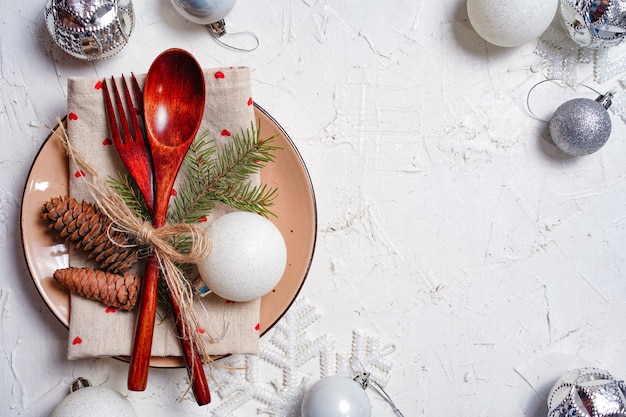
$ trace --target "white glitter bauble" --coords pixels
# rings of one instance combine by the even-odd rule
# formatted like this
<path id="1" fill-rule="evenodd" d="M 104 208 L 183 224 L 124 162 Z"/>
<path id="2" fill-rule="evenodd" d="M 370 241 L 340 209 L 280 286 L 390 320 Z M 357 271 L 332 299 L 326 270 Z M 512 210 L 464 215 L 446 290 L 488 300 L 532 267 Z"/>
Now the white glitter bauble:
<path id="1" fill-rule="evenodd" d="M 371 417 L 371 404 L 367 395 L 361 385 L 349 378 L 338 376 L 331 376 L 322 379 L 314 384 L 304 396 L 301 407 L 301 417 Z"/>
<path id="2" fill-rule="evenodd" d="M 518 46 L 536 39 L 549 27 L 557 12 L 558 0 L 467 0 L 467 10 L 469 19 L 474 29 L 483 39 L 497 46 L 510 47 Z"/>
<path id="3" fill-rule="evenodd" d="M 596 368 L 582 368 L 568 372 L 558 380 L 550 391 L 547 402 L 549 412 L 548 417 L 620 417 L 626 415 L 626 386 L 623 381 L 617 380 L 607 371 Z"/>
<path id="4" fill-rule="evenodd" d="M 235 6 L 236 0 L 171 0 L 174 7 L 185 19 L 195 23 L 207 25 L 218 22 L 228 15 Z"/>
<path id="5" fill-rule="evenodd" d="M 207 230 L 213 245 L 210 255 L 198 264 L 198 271 L 210 290 L 222 298 L 232 301 L 250 301 L 261 297 L 271 291 L 280 280 L 286 267 L 287 253 L 286 245 L 281 233 L 275 225 L 268 219 L 258 214 L 246 212 L 233 212 L 220 217 L 210 224 Z"/>
<path id="6" fill-rule="evenodd" d="M 561 20 L 570 38 L 582 47 L 591 48 L 606 48 L 619 45 L 626 36 L 626 0 L 561 0 L 560 12 Z"/>
<path id="7" fill-rule="evenodd" d="M 52 413 L 50 417 L 73 417 L 77 416 L 86 417 L 137 417 L 136 412 L 128 399 L 118 392 L 109 388 L 90 386 L 87 380 L 80 379 L 73 385 L 78 387 L 73 392 L 62 400 Z M 79 381 L 87 386 L 77 386 Z"/>
<path id="8" fill-rule="evenodd" d="M 587 155 L 598 151 L 609 139 L 612 127 L 610 117 L 604 105 L 600 101 L 584 98 L 577 98 L 566 102 L 557 108 L 549 124 L 549 131 L 552 140 L 557 147 L 567 154 L 575 156 Z"/>

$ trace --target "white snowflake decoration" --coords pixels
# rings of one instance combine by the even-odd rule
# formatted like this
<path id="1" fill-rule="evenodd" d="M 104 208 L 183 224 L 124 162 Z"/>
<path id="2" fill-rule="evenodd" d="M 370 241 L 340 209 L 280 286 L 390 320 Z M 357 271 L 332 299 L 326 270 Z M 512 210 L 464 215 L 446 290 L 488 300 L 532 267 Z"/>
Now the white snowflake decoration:
<path id="1" fill-rule="evenodd" d="M 383 387 L 389 382 L 392 363 L 384 358 L 396 348 L 392 345 L 381 346 L 377 339 L 353 330 L 351 353 L 336 353 L 335 342 L 327 335 L 311 338 L 307 332 L 311 326 L 320 319 L 321 315 L 317 309 L 305 301 L 298 300 L 262 341 L 259 355 L 241 355 L 227 358 L 214 367 L 212 374 L 216 382 L 214 390 L 220 397 L 222 401 L 213 411 L 213 417 L 234 417 L 236 411 L 252 401 L 258 404 L 257 414 L 275 417 L 289 417 L 298 416 L 301 400 L 309 385 L 321 378 L 333 375 L 352 376 L 364 370 L 370 373 L 370 380 Z M 307 368 L 314 364 L 316 359 L 318 364 L 318 375 L 314 376 Z"/>

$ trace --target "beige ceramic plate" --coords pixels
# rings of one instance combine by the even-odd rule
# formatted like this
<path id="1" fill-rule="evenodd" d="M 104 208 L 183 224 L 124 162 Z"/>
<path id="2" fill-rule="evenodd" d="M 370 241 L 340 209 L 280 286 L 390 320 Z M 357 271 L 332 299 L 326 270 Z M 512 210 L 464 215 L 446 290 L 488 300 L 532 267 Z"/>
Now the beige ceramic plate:
<path id="1" fill-rule="evenodd" d="M 275 135 L 275 144 L 281 148 L 276 154 L 276 161 L 261 170 L 261 182 L 278 188 L 278 195 L 272 210 L 278 217 L 271 219 L 281 231 L 288 247 L 287 267 L 281 280 L 274 290 L 262 298 L 260 316 L 261 335 L 271 328 L 287 310 L 295 299 L 308 273 L 316 242 L 317 215 L 314 193 L 307 170 L 296 148 L 286 133 L 266 111 L 255 105 L 255 116 L 259 122 L 261 139 Z M 65 326 L 69 327 L 69 313 L 70 305 L 68 292 L 56 284 L 52 277 L 54 270 L 68 266 L 68 246 L 54 240 L 53 235 L 46 231 L 46 225 L 40 218 L 41 208 L 44 203 L 54 197 L 67 195 L 69 183 L 67 159 L 59 141 L 52 135 L 46 139 L 31 168 L 25 187 L 22 204 L 21 225 L 23 246 L 28 267 L 34 282 L 42 297 L 53 313 Z M 151 366 L 168 367 L 182 366 L 181 358 L 155 358 L 151 362 Z"/>

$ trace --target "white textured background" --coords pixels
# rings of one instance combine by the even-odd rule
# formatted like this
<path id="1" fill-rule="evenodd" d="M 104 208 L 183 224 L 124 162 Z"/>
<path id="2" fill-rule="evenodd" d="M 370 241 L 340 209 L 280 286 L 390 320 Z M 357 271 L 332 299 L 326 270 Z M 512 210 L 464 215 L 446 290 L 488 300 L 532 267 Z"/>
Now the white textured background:
<path id="1" fill-rule="evenodd" d="M 204 67 L 246 65 L 252 69 L 254 99 L 280 122 L 300 149 L 314 182 L 319 214 L 318 245 L 311 271 L 301 294 L 325 313 L 318 329 L 349 345 L 352 329 L 362 330 L 396 345 L 392 376 L 386 389 L 406 416 L 546 416 L 546 393 L 559 375 L 572 368 L 590 365 L 605 368 L 621 379 L 626 376 L 623 354 L 626 285 L 623 276 L 626 236 L 625 125 L 615 116 L 612 139 L 599 153 L 579 159 L 563 157 L 545 138 L 545 125 L 530 117 L 525 107 L 527 91 L 544 76 L 528 69 L 541 58 L 534 54 L 535 42 L 511 50 L 491 46 L 478 37 L 467 20 L 464 0 L 317 1 L 313 0 L 240 1 L 227 19 L 228 31 L 254 30 L 262 45 L 253 53 L 236 53 L 218 46 L 203 28 L 185 22 L 167 1 L 134 0 L 138 22 L 128 47 L 107 61 L 83 64 L 53 46 L 43 21 L 44 1 L 0 0 L 0 76 L 2 149 L 0 156 L 0 311 L 0 414 L 4 416 L 47 416 L 78 375 L 125 393 L 126 365 L 113 359 L 66 361 L 67 332 L 39 298 L 23 260 L 18 220 L 21 195 L 30 165 L 56 117 L 65 114 L 67 77 L 145 72 L 156 55 L 171 46 L 190 50 Z M 211 407 L 199 409 L 193 401 L 176 402 L 185 388 L 185 370 L 153 370 L 147 392 L 128 394 L 140 416 L 211 415 Z M 370 393 L 376 417 L 395 415 L 381 399 Z M 590 65 L 581 68 L 581 81 L 589 81 Z"/>

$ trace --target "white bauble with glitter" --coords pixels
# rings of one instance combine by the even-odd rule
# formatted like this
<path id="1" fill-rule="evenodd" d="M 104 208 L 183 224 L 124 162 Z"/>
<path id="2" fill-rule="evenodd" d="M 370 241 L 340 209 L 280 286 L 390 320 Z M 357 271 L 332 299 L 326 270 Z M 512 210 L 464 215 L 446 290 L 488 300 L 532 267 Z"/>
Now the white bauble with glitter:
<path id="1" fill-rule="evenodd" d="M 301 417 L 371 417 L 371 404 L 367 395 L 361 385 L 352 379 L 340 376 L 329 376 L 315 383 L 304 396 L 301 407 Z"/>
<path id="2" fill-rule="evenodd" d="M 198 270 L 202 278 L 210 290 L 222 298 L 232 301 L 249 301 L 257 299 L 270 292 L 280 280 L 285 270 L 287 258 L 287 248 L 280 230 L 268 219 L 258 214 L 246 212 L 233 212 L 220 217 L 210 224 L 207 230 L 213 246 L 210 255 L 198 264 Z"/>
<path id="3" fill-rule="evenodd" d="M 75 390 L 61 401 L 51 414 L 51 417 L 73 417 L 77 416 L 86 417 L 137 417 L 136 412 L 128 399 L 118 392 L 112 389 L 104 387 L 97 387 L 88 385 Z"/>
<path id="4" fill-rule="evenodd" d="M 559 2 L 558 0 L 467 0 L 467 10 L 469 19 L 475 31 L 485 40 L 495 45 L 505 47 L 516 47 L 539 38 L 544 31 L 548 28 L 556 15 Z"/>
<path id="5" fill-rule="evenodd" d="M 235 6 L 236 0 L 171 0 L 172 3 L 177 12 L 183 16 L 186 19 L 194 23 L 208 25 L 219 21 L 225 18 Z"/>

